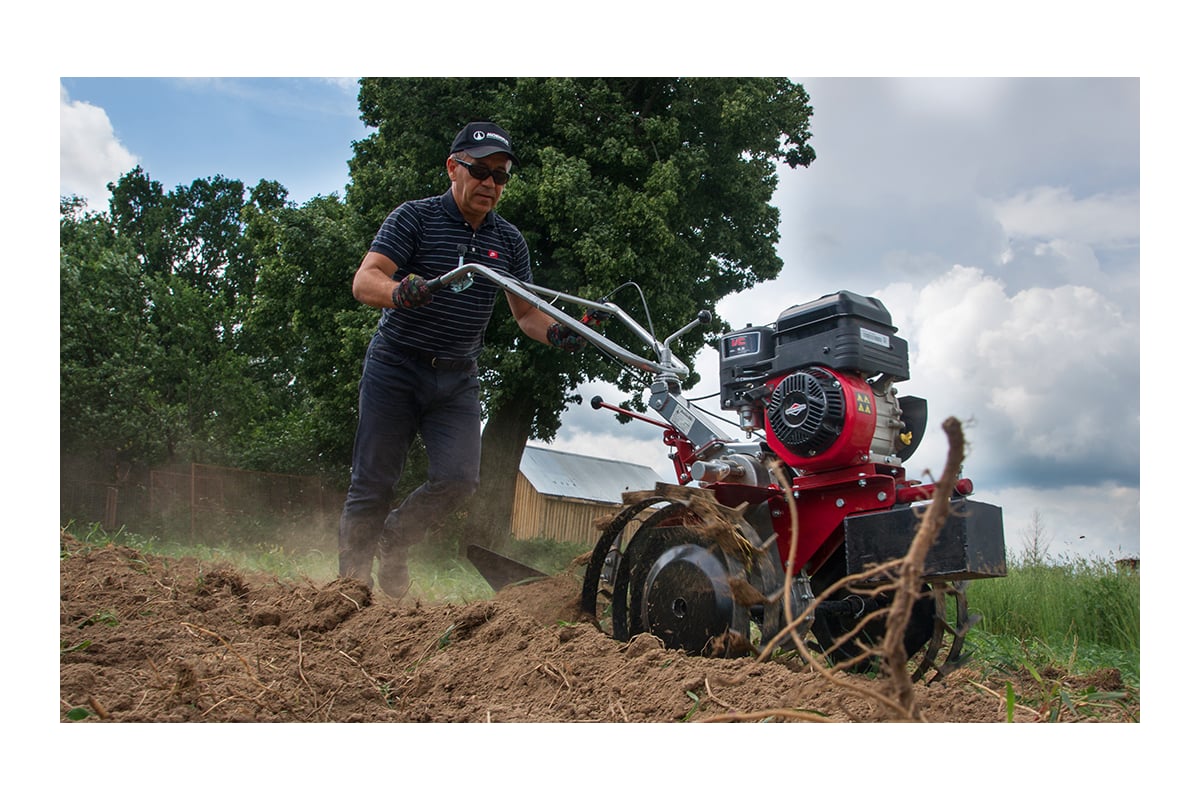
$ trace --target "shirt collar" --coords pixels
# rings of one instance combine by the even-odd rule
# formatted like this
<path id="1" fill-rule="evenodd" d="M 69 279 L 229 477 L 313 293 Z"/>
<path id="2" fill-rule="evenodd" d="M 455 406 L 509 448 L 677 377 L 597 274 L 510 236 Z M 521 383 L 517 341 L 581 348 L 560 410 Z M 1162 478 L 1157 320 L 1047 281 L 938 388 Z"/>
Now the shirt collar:
<path id="1" fill-rule="evenodd" d="M 444 211 L 454 220 L 464 224 L 468 224 L 461 212 L 454 198 L 451 190 L 447 190 L 441 197 L 441 204 Z M 491 225 L 495 218 L 495 211 L 488 211 L 480 226 L 480 229 Z"/>

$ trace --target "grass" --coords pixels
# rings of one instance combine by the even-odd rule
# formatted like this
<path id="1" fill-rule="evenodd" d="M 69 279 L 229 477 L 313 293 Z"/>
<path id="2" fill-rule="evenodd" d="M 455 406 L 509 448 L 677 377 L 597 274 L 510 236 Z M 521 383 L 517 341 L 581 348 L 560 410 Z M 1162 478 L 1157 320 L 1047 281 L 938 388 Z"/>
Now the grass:
<path id="1" fill-rule="evenodd" d="M 189 543 L 155 535 L 141 534 L 122 527 L 114 532 L 105 531 L 97 522 L 84 527 L 71 521 L 63 528 L 86 546 L 101 547 L 111 544 L 126 546 L 145 554 L 171 558 L 193 558 L 206 562 L 225 562 L 240 570 L 273 574 L 285 579 L 295 579 L 306 576 L 316 581 L 331 580 L 337 576 L 336 545 L 329 550 L 302 544 L 293 548 L 276 541 L 258 541 L 230 540 L 213 543 Z"/>
<path id="2" fill-rule="evenodd" d="M 973 582 L 967 591 L 972 612 L 982 614 L 982 620 L 970 634 L 969 641 L 978 654 L 976 658 L 1001 667 L 1015 669 L 1024 664 L 1060 666 L 1083 672 L 1114 666 L 1131 685 L 1138 685 L 1140 673 L 1140 577 L 1138 571 L 1098 558 L 1087 559 L 1051 560 L 1018 555 L 1011 559 L 1007 578 Z"/>
<path id="3" fill-rule="evenodd" d="M 1137 721 L 1140 689 L 1140 575 L 1137 569 L 1119 565 L 1112 559 L 1051 559 L 1034 547 L 1010 557 L 1008 577 L 972 582 L 967 593 L 972 611 L 983 617 L 968 635 L 968 646 L 983 677 L 1004 679 L 1007 692 L 1006 702 L 1010 722 L 1018 707 L 1046 722 L 1084 718 Z M 1130 691 L 1094 685 L 1076 678 L 1101 675 L 1112 668 L 1119 672 L 1121 681 Z"/>

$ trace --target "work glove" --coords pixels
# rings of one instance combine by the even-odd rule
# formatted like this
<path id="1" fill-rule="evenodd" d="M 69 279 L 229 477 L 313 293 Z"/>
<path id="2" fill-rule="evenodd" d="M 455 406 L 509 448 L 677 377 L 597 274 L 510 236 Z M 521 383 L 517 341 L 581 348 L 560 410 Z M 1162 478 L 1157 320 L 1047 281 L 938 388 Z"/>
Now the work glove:
<path id="1" fill-rule="evenodd" d="M 587 341 L 575 332 L 560 323 L 555 322 L 548 327 L 546 332 L 548 343 L 569 353 L 577 353 L 585 347 Z"/>
<path id="2" fill-rule="evenodd" d="M 587 342 L 584 338 L 560 323 L 552 323 L 547 330 L 547 337 L 550 344 L 571 353 L 579 352 L 586 346 Z M 581 322 L 596 331 L 600 331 L 604 324 L 611 318 L 612 314 L 604 310 L 588 309 L 581 318 Z"/>
<path id="3" fill-rule="evenodd" d="M 393 288 L 392 299 L 394 306 L 412 309 L 427 305 L 432 299 L 433 293 L 424 279 L 415 274 L 409 274 Z"/>
<path id="4" fill-rule="evenodd" d="M 588 309 L 583 315 L 580 321 L 597 331 L 601 330 L 603 326 L 612 316 L 611 312 L 595 309 Z"/>
<path id="5" fill-rule="evenodd" d="M 547 330 L 547 338 L 550 344 L 571 353 L 579 352 L 586 346 L 587 342 L 584 338 L 560 323 L 552 323 Z M 594 330 L 599 331 L 607 321 L 611 318 L 612 314 L 606 311 L 594 309 L 588 309 L 581 318 L 581 322 Z"/>

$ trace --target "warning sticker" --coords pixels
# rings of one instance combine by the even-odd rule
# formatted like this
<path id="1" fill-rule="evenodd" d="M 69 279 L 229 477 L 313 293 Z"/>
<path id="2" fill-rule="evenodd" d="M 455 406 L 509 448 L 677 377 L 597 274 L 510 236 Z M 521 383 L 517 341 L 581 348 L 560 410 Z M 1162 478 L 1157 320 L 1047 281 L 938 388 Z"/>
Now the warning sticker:
<path id="1" fill-rule="evenodd" d="M 684 405 L 678 404 L 672 412 L 669 421 L 678 429 L 685 434 L 689 431 L 695 420 L 694 416 L 691 413 Z"/>
<path id="2" fill-rule="evenodd" d="M 867 392 L 855 391 L 856 408 L 857 412 L 863 414 L 873 414 L 870 396 Z"/>

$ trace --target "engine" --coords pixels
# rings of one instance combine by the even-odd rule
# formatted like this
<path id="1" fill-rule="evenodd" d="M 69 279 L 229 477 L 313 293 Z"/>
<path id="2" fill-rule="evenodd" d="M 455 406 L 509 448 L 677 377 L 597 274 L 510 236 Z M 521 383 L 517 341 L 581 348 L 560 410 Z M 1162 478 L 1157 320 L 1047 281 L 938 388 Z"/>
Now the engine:
<path id="1" fill-rule="evenodd" d="M 914 397 L 899 397 L 895 384 L 909 378 L 908 343 L 897 335 L 890 314 L 880 301 L 843 290 L 785 310 L 773 325 L 751 326 L 724 336 L 719 346 L 722 407 L 737 413 L 740 427 L 748 432 L 764 430 L 769 448 L 787 464 L 808 474 L 868 463 L 899 464 L 914 452 L 924 432 L 927 415 L 925 400 Z"/>

